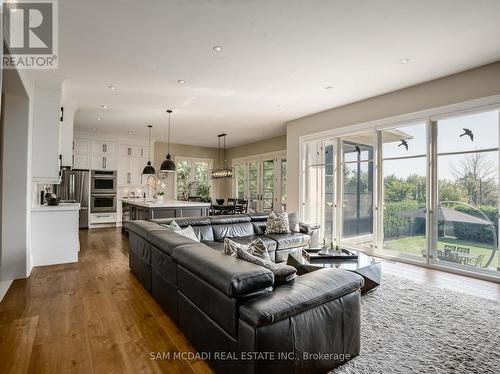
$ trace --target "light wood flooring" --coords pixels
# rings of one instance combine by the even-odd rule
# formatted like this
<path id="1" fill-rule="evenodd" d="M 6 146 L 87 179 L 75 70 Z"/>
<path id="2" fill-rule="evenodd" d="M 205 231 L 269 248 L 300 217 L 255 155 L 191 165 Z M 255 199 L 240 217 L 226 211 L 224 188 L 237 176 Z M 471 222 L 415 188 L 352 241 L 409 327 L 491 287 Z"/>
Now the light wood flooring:
<path id="1" fill-rule="evenodd" d="M 150 352 L 195 352 L 180 331 L 128 270 L 128 258 L 127 237 L 118 229 L 100 229 L 96 230 L 82 230 L 80 235 L 81 251 L 78 263 L 35 268 L 28 279 L 14 281 L 0 305 L 0 373 L 208 373 L 212 373 L 205 362 L 197 360 L 151 360 Z M 383 271 L 408 278 L 418 282 L 500 301 L 500 285 L 433 270 L 403 264 L 384 261 Z"/>

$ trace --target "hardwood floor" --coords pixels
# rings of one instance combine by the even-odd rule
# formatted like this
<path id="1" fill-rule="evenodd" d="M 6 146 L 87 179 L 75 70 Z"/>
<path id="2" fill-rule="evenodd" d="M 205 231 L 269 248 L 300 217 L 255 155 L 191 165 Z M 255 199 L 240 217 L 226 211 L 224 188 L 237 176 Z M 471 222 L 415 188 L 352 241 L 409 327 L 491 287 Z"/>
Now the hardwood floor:
<path id="1" fill-rule="evenodd" d="M 193 348 L 174 324 L 128 270 L 128 250 L 126 236 L 122 235 L 120 229 L 100 229 L 80 232 L 81 249 L 79 263 L 35 268 L 28 279 L 14 281 L 0 305 L 0 373 L 198 373 L 212 373 L 205 362 L 197 360 L 150 360 L 150 352 L 194 352 Z M 423 284 L 428 284 L 491 299 L 500 300 L 500 285 L 442 272 L 384 260 L 383 272 L 403 276 Z"/>
<path id="2" fill-rule="evenodd" d="M 80 232 L 81 248 L 79 263 L 74 264 L 50 266 L 35 268 L 28 279 L 14 281 L 0 305 L 0 373 L 188 373 L 212 373 L 206 363 L 198 360 L 150 360 L 150 352 L 195 352 L 179 330 L 138 282 L 128 269 L 128 252 L 126 238 L 119 229 L 100 229 Z"/>

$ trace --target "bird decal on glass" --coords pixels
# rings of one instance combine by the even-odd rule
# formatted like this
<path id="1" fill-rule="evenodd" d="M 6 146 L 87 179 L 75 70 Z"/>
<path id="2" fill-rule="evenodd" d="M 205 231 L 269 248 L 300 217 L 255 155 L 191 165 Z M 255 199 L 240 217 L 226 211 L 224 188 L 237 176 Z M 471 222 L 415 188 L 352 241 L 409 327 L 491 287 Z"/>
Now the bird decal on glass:
<path id="1" fill-rule="evenodd" d="M 357 152 L 358 154 L 359 156 L 361 152 L 361 148 L 358 146 L 354 146 L 355 150 L 352 152 Z"/>
<path id="2" fill-rule="evenodd" d="M 408 144 L 406 140 L 402 139 L 400 141 L 402 142 L 397 146 L 399 147 L 404 146 L 408 152 Z"/>
<path id="3" fill-rule="evenodd" d="M 459 135 L 459 137 L 462 137 L 467 135 L 468 137 L 469 135 L 470 140 L 473 141 L 474 141 L 474 136 L 471 130 L 467 128 L 463 128 L 464 132 L 463 134 Z"/>

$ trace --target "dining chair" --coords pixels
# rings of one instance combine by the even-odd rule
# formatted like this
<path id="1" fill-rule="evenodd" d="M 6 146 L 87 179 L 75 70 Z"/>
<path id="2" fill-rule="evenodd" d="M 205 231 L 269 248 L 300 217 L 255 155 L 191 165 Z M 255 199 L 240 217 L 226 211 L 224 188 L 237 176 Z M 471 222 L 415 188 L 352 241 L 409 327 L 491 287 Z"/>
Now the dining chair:
<path id="1" fill-rule="evenodd" d="M 248 200 L 244 199 L 238 199 L 236 200 L 235 209 L 235 213 L 238 214 L 246 214 L 248 210 Z"/>

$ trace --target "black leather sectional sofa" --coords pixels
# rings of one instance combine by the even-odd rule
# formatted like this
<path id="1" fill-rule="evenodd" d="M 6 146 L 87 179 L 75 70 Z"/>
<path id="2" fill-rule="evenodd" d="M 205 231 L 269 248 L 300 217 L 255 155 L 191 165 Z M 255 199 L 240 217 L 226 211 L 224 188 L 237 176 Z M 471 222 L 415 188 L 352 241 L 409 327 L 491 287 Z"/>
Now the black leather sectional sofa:
<path id="1" fill-rule="evenodd" d="M 178 326 L 198 352 L 204 354 L 210 366 L 218 373 L 323 373 L 343 363 L 360 352 L 360 290 L 364 280 L 355 273 L 332 269 L 323 269 L 300 276 L 286 284 L 273 286 L 274 278 L 272 272 L 260 266 L 223 254 L 223 241 L 226 236 L 245 244 L 260 236 L 268 245 L 273 259 L 278 262 L 286 260 L 287 255 L 308 245 L 311 227 L 301 225 L 301 233 L 264 235 L 266 215 L 252 215 L 187 218 L 175 219 L 181 227 L 191 225 L 202 241 L 198 242 L 182 236 L 162 226 L 172 220 L 142 221 L 129 221 L 125 227 L 129 235 L 129 253 L 130 269 Z"/>

